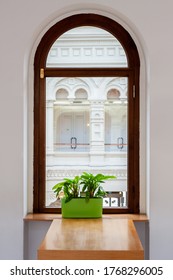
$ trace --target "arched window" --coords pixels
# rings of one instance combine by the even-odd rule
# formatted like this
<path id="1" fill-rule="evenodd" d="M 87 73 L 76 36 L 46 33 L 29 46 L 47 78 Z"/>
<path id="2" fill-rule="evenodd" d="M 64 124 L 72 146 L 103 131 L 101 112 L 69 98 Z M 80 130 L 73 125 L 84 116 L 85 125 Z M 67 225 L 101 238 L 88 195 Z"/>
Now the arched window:
<path id="1" fill-rule="evenodd" d="M 139 207 L 139 85 L 139 73 L 140 63 L 137 48 L 131 36 L 123 27 L 113 20 L 103 16 L 94 14 L 81 14 L 68 17 L 58 22 L 47 31 L 40 42 L 35 55 L 34 68 L 34 212 L 61 212 L 60 205 L 52 190 L 53 185 L 67 177 L 73 177 L 85 171 L 92 173 L 101 173 L 117 176 L 116 180 L 109 181 L 106 186 L 107 195 L 103 203 L 103 213 L 139 213 Z"/>

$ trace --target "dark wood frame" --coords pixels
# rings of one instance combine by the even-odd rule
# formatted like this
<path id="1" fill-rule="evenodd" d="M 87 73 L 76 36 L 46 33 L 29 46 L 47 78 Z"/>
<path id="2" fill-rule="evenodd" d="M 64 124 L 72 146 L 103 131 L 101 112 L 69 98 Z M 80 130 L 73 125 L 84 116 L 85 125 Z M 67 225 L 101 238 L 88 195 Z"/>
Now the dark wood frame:
<path id="1" fill-rule="evenodd" d="M 111 19 L 104 16 L 93 14 L 77 14 L 64 19 L 58 22 L 47 31 L 41 40 L 36 51 L 34 63 L 34 203 L 33 208 L 36 213 L 40 212 L 45 213 L 57 213 L 58 209 L 45 207 L 45 159 L 46 155 L 45 146 L 45 95 L 45 78 L 48 77 L 105 77 L 128 77 L 129 96 L 128 125 L 128 167 L 128 208 L 124 209 L 120 208 L 110 209 L 103 209 L 104 213 L 139 213 L 139 131 L 139 78 L 140 62 L 137 48 L 130 34 L 120 25 Z M 128 68 L 46 68 L 46 61 L 49 50 L 56 39 L 65 32 L 71 29 L 80 26 L 95 26 L 106 30 L 118 39 L 122 45 L 126 53 L 128 60 Z M 45 69 L 43 79 L 40 78 L 40 69 Z M 135 97 L 134 99 L 133 91 L 135 85 Z"/>

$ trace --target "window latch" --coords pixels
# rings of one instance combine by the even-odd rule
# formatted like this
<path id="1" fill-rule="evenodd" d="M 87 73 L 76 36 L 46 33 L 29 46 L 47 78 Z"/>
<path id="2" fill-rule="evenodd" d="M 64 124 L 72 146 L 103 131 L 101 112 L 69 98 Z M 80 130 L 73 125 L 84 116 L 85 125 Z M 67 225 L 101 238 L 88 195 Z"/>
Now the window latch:
<path id="1" fill-rule="evenodd" d="M 133 86 L 133 98 L 135 98 L 136 97 L 135 86 L 134 84 Z"/>
<path id="2" fill-rule="evenodd" d="M 40 78 L 43 79 L 44 79 L 44 69 L 42 67 L 40 70 Z"/>

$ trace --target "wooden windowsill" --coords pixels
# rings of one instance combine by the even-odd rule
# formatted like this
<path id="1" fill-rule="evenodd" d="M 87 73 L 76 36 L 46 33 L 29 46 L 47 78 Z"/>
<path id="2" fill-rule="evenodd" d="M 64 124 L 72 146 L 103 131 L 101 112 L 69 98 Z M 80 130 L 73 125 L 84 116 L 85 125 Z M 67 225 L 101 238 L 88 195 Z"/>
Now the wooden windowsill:
<path id="1" fill-rule="evenodd" d="M 146 214 L 103 214 L 102 218 L 107 219 L 112 219 L 110 218 L 117 219 L 126 219 L 135 221 L 140 222 L 146 222 L 149 220 Z M 60 214 L 56 214 L 38 213 L 29 213 L 24 217 L 24 221 L 52 221 L 55 219 L 62 219 L 62 215 Z"/>

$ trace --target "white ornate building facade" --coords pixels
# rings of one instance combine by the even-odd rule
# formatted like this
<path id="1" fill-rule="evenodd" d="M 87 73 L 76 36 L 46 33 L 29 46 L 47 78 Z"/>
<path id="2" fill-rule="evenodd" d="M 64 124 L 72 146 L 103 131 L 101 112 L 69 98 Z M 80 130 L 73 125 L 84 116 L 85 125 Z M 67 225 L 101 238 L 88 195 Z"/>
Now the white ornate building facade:
<path id="1" fill-rule="evenodd" d="M 128 77 L 62 77 L 56 78 L 50 77 L 46 79 L 46 205 L 48 206 L 56 200 L 52 190 L 52 186 L 64 178 L 79 175 L 84 171 L 95 173 L 102 173 L 112 175 L 116 175 L 117 179 L 106 182 L 105 188 L 108 193 L 108 197 L 104 199 L 104 207 L 125 207 L 127 204 L 127 161 L 128 141 L 127 137 L 128 107 Z M 97 28 L 89 27 L 81 27 L 70 30 L 57 39 L 51 48 L 47 60 L 47 67 L 74 67 L 78 68 L 91 67 L 97 68 L 102 67 L 127 67 L 127 62 L 126 55 L 122 46 L 112 35 L 105 31 Z"/>

